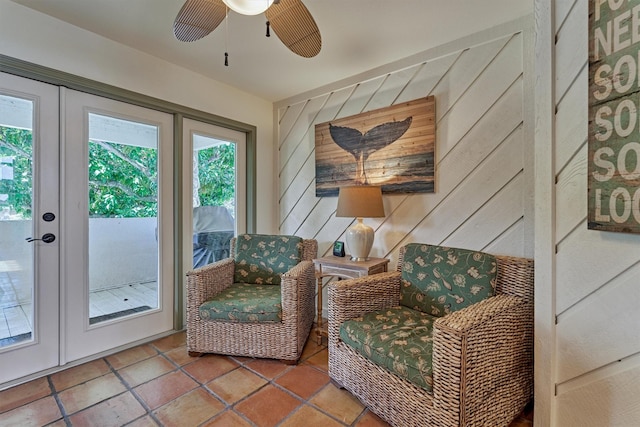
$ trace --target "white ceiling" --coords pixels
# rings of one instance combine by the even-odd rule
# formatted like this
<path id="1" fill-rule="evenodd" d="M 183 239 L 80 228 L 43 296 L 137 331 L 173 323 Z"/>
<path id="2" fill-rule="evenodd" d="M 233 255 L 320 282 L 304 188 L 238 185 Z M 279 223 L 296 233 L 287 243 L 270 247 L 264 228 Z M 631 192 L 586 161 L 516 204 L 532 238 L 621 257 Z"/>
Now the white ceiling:
<path id="1" fill-rule="evenodd" d="M 173 36 L 173 21 L 185 0 L 12 0 L 18 3 L 108 38 L 132 47 L 274 102 L 355 75 L 531 13 L 533 9 L 533 0 L 302 0 L 319 26 L 322 37 L 322 50 L 316 57 L 308 59 L 293 54 L 274 36 L 265 38 L 265 15 L 247 16 L 230 13 L 228 35 L 229 67 L 224 67 L 225 37 L 224 24 L 203 39 L 189 43 L 180 42 Z"/>

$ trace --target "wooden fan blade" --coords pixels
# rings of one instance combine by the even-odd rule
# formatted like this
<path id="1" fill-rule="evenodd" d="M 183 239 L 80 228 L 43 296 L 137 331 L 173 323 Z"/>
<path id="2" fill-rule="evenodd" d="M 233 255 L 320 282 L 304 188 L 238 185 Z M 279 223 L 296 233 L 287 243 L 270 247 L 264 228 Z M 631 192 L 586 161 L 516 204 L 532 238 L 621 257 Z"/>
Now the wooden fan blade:
<path id="1" fill-rule="evenodd" d="M 300 0 L 281 0 L 268 8 L 265 14 L 270 23 L 270 25 L 280 40 L 293 52 L 303 57 L 310 58 L 315 56 L 321 51 L 321 35 L 315 22 L 308 10 Z"/>
<path id="2" fill-rule="evenodd" d="M 196 41 L 206 36 L 216 29 L 226 16 L 226 5 L 220 0 L 187 0 L 180 10 L 174 21 L 174 34 L 178 40 L 186 42 Z"/>

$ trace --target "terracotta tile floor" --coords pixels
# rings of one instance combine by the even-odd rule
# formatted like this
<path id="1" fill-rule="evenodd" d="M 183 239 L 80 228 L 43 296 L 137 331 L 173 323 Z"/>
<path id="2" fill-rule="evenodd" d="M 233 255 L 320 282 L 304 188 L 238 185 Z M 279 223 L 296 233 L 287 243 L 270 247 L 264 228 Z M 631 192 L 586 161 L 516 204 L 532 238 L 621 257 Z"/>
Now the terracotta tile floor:
<path id="1" fill-rule="evenodd" d="M 327 348 L 310 339 L 297 366 L 286 365 L 277 361 L 215 355 L 192 358 L 186 354 L 184 331 L 165 338 L 14 387 L 0 393 L 0 425 L 15 426 L 181 426 L 267 427 L 278 426 L 345 426 L 372 427 L 389 425 L 368 410 L 348 392 L 333 386 L 327 374 Z M 527 408 L 509 427 L 533 426 L 533 411 Z"/>

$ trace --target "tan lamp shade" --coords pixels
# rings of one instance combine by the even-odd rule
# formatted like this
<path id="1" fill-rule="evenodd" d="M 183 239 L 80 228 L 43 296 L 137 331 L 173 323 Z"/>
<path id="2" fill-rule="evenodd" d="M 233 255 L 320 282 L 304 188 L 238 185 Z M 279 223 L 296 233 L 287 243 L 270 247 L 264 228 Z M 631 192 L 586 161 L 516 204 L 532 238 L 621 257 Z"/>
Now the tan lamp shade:
<path id="1" fill-rule="evenodd" d="M 375 186 L 359 185 L 361 186 L 355 186 L 341 187 L 339 190 L 339 195 L 336 213 L 336 217 L 347 217 L 366 218 L 383 217 L 385 216 L 382 198 L 381 187 Z"/>
<path id="2" fill-rule="evenodd" d="M 347 248 L 351 255 L 351 259 L 355 261 L 366 261 L 372 247 L 374 239 L 374 232 L 373 228 L 361 222 L 363 217 L 384 217 L 384 208 L 382 199 L 381 188 L 376 186 L 361 186 L 340 187 L 338 202 L 336 213 L 336 217 L 357 217 L 357 222 L 345 232 L 345 237 Z"/>

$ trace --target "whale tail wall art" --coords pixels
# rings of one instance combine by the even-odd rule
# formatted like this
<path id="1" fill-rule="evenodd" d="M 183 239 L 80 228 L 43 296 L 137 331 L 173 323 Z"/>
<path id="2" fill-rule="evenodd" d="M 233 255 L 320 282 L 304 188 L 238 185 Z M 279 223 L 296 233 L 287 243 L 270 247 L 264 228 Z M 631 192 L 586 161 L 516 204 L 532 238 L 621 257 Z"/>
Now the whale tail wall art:
<path id="1" fill-rule="evenodd" d="M 435 96 L 427 97 L 316 125 L 315 131 L 316 181 L 316 197 L 337 196 L 340 186 L 364 184 L 381 186 L 384 193 L 434 192 L 435 110 Z"/>

